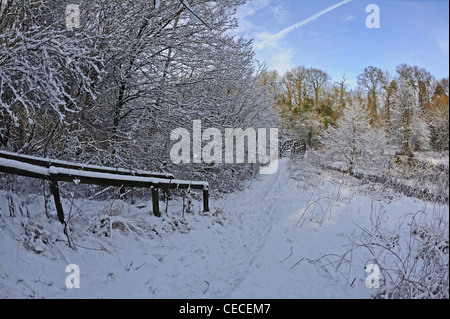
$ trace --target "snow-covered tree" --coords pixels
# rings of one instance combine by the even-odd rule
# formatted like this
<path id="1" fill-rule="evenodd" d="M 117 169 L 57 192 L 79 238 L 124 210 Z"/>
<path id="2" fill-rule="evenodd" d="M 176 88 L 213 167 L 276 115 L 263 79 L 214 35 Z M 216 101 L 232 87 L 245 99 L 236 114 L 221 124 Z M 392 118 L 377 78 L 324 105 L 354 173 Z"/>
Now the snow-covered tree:
<path id="1" fill-rule="evenodd" d="M 434 150 L 438 151 L 442 151 L 449 150 L 449 107 L 437 109 L 431 112 L 428 116 L 429 124 L 430 128 L 431 142 Z"/>
<path id="2" fill-rule="evenodd" d="M 418 90 L 413 87 L 407 82 L 402 81 L 398 84 L 398 88 L 393 98 L 392 107 L 392 111 L 390 133 L 393 143 L 398 147 L 400 154 L 410 155 L 412 151 L 428 149 L 429 144 L 429 137 L 430 135 L 428 126 L 423 117 L 423 112 L 419 103 Z"/>
<path id="3" fill-rule="evenodd" d="M 422 106 L 429 104 L 432 94 L 432 84 L 435 79 L 426 69 L 416 66 L 412 66 L 405 64 L 401 64 L 397 66 L 396 70 L 400 81 L 406 82 L 409 86 L 413 87 L 417 94 L 418 103 Z"/>
<path id="4" fill-rule="evenodd" d="M 255 63 L 251 40 L 236 37 L 231 31 L 238 25 L 233 13 L 244 0 L 176 0 L 158 1 L 136 0 L 80 0 L 80 28 L 72 29 L 66 27 L 65 1 L 5 0 L 1 2 L 0 19 L 0 142 L 3 147 L 13 150 L 105 165 L 114 165 L 154 170 L 168 159 L 171 144 L 170 133 L 175 127 L 192 128 L 192 121 L 202 119 L 204 126 L 220 129 L 227 127 L 267 127 L 271 119 L 271 106 L 270 87 L 259 79 L 265 67 Z M 201 167 L 181 170 L 183 174 L 190 174 Z"/>
<path id="5" fill-rule="evenodd" d="M 370 112 L 359 99 L 353 99 L 344 109 L 341 117 L 336 121 L 335 125 L 330 126 L 324 135 L 323 142 L 325 147 L 324 152 L 327 160 L 342 162 L 351 175 L 357 167 L 366 169 L 380 167 L 386 163 L 384 155 L 385 135 L 378 127 L 373 127 L 370 123 Z"/>
<path id="6" fill-rule="evenodd" d="M 293 130 L 297 139 L 304 141 L 310 146 L 315 146 L 319 144 L 325 129 L 323 118 L 315 112 L 302 112 L 297 116 L 293 122 Z"/>
<path id="7" fill-rule="evenodd" d="M 85 33 L 66 29 L 64 22 L 64 8 L 60 2 L 36 1 L 27 0 L 17 1 L 1 1 L 0 23 L 0 122 L 4 128 L 2 143 L 17 151 L 47 153 L 49 143 L 54 145 L 60 137 L 69 136 L 68 132 L 76 123 L 81 111 L 97 96 L 94 79 L 101 75 L 102 61 L 92 48 L 96 41 Z"/>
<path id="8" fill-rule="evenodd" d="M 445 89 L 445 79 L 443 79 L 436 86 L 435 92 L 432 103 L 431 107 L 427 110 L 426 114 L 427 122 L 429 123 L 431 139 L 430 140 L 432 148 L 437 151 L 449 150 L 449 102 L 448 89 L 449 88 Z"/>

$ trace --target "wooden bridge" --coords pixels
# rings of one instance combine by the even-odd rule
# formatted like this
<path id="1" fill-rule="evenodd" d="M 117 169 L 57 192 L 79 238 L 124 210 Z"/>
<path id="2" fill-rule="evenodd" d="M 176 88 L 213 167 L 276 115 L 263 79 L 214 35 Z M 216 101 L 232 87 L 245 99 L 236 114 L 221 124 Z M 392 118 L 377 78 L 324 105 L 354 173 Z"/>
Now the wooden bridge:
<path id="1" fill-rule="evenodd" d="M 58 216 L 59 221 L 65 225 L 65 218 L 61 202 L 58 183 L 62 182 L 86 184 L 105 186 L 148 188 L 152 190 L 153 211 L 154 215 L 160 217 L 159 200 L 159 189 L 166 191 L 173 189 L 203 190 L 203 207 L 205 212 L 209 212 L 209 184 L 206 182 L 199 182 L 180 180 L 175 179 L 172 174 L 141 171 L 99 166 L 78 164 L 57 160 L 23 155 L 4 151 L 0 151 L 0 172 L 34 178 L 46 180 L 50 182 L 50 188 L 53 195 Z"/>
<path id="2" fill-rule="evenodd" d="M 295 154 L 301 153 L 305 153 L 307 148 L 306 143 L 305 141 L 295 140 L 288 140 L 286 141 L 280 145 L 279 152 L 279 157 L 281 158 L 287 156 L 287 154 L 290 154 L 291 156 Z"/>

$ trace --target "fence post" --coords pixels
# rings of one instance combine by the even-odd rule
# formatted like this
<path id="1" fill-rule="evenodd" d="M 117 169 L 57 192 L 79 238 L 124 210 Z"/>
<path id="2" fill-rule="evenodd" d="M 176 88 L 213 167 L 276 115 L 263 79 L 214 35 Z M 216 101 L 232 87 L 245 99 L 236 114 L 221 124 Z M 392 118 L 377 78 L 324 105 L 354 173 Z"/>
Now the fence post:
<path id="1" fill-rule="evenodd" d="M 159 208 L 159 196 L 158 189 L 154 187 L 152 187 L 152 196 L 153 210 L 153 214 L 157 217 L 161 217 L 160 211 Z"/>
<path id="2" fill-rule="evenodd" d="M 205 187 L 203 190 L 203 200 L 204 212 L 209 212 L 209 191 L 208 187 Z"/>
<path id="3" fill-rule="evenodd" d="M 51 192 L 53 195 L 56 209 L 59 221 L 63 224 L 65 223 L 65 218 L 59 192 L 58 181 L 54 178 L 50 177 L 50 186 Z"/>

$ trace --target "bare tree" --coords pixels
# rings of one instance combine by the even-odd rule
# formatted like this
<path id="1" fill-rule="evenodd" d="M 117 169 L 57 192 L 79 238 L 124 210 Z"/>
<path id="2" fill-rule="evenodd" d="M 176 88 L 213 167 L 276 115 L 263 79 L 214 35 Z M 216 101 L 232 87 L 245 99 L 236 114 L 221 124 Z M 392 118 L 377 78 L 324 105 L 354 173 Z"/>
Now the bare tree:
<path id="1" fill-rule="evenodd" d="M 382 87 L 386 81 L 386 77 L 383 71 L 379 68 L 372 66 L 370 66 L 365 68 L 362 74 L 358 75 L 357 79 L 359 85 L 366 89 L 368 93 L 368 107 L 372 121 L 378 115 L 377 104 L 377 94 Z"/>
<path id="2" fill-rule="evenodd" d="M 314 92 L 314 105 L 317 110 L 319 107 L 319 96 L 321 88 L 330 80 L 330 77 L 326 72 L 319 69 L 313 68 L 311 68 L 307 70 L 308 74 L 308 81 L 310 84 Z"/>
<path id="3" fill-rule="evenodd" d="M 295 89 L 296 93 L 296 99 L 298 107 L 302 110 L 304 105 L 304 100 L 307 95 L 308 85 L 308 73 L 307 69 L 303 66 L 300 66 L 296 67 L 291 70 L 292 74 L 292 79 L 294 82 Z"/>
<path id="4" fill-rule="evenodd" d="M 391 115 L 391 110 L 392 100 L 395 93 L 398 88 L 398 84 L 396 80 L 391 80 L 388 85 L 385 86 L 385 109 L 384 114 L 387 121 L 388 122 L 390 121 Z"/>
<path id="5" fill-rule="evenodd" d="M 335 99 L 334 110 L 334 120 L 336 120 L 341 114 L 346 104 L 346 97 L 348 89 L 347 85 L 346 84 L 347 78 L 343 74 L 342 80 L 338 82 L 335 82 L 334 87 L 335 94 L 334 101 Z"/>

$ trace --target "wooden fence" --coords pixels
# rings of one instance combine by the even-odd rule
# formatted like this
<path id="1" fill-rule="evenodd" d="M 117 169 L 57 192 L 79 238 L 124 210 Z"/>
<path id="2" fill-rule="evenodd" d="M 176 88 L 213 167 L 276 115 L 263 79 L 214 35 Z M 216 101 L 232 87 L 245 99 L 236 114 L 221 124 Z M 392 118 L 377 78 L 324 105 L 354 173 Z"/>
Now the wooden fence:
<path id="1" fill-rule="evenodd" d="M 159 189 L 166 191 L 174 189 L 197 190 L 203 190 L 203 207 L 205 212 L 209 212 L 209 184 L 206 182 L 199 182 L 180 180 L 175 179 L 173 174 L 140 171 L 98 166 L 77 164 L 46 158 L 42 158 L 17 154 L 3 151 L 0 151 L 0 172 L 34 178 L 48 180 L 50 184 L 51 191 L 54 197 L 55 205 L 60 223 L 65 224 L 65 218 L 61 202 L 58 183 L 63 182 L 108 186 L 144 188 L 148 188 L 152 190 L 153 213 L 159 217 L 161 216 L 159 206 Z"/>

